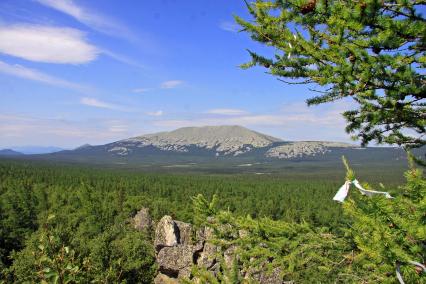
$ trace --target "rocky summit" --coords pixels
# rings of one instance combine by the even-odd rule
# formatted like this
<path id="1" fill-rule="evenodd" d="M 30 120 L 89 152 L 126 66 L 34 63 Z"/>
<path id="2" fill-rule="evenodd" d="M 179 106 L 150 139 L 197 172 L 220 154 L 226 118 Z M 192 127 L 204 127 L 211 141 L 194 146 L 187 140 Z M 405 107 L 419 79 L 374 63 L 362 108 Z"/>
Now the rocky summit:
<path id="1" fill-rule="evenodd" d="M 281 142 L 283 140 L 259 133 L 240 126 L 206 126 L 204 127 L 188 127 L 182 128 L 169 132 L 163 132 L 145 135 L 123 140 L 111 144 L 108 151 L 122 155 L 127 155 L 131 153 L 131 149 L 135 147 L 140 147 L 153 146 L 164 151 L 185 152 L 189 152 L 191 146 L 208 150 L 214 150 L 219 155 L 238 155 L 249 151 L 255 148 L 267 147 L 277 142 Z"/>

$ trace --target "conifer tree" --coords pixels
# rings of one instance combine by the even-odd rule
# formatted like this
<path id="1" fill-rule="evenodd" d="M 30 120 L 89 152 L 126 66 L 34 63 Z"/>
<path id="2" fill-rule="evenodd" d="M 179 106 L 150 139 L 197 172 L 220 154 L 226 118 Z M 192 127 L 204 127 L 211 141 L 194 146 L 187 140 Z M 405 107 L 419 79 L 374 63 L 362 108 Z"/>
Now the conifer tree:
<path id="1" fill-rule="evenodd" d="M 268 69 L 268 73 L 287 83 L 296 84 L 314 84 L 319 95 L 306 100 L 309 106 L 351 97 L 356 102 L 357 108 L 343 112 L 347 122 L 346 132 L 351 133 L 365 145 L 372 141 L 379 143 L 398 144 L 409 148 L 423 146 L 426 142 L 424 136 L 426 121 L 426 80 L 424 71 L 426 66 L 426 18 L 419 12 L 426 7 L 426 2 L 421 0 L 384 0 L 335 1 L 331 0 L 259 0 L 246 4 L 254 21 L 235 17 L 237 21 L 253 40 L 275 49 L 275 56 L 269 58 L 249 50 L 252 60 L 241 67 L 263 66 Z"/>
<path id="2" fill-rule="evenodd" d="M 363 197 L 355 191 L 353 198 L 344 203 L 344 212 L 352 222 L 346 231 L 346 240 L 351 240 L 353 253 L 350 259 L 349 275 L 357 275 L 351 280 L 356 281 L 360 279 L 366 283 L 392 283 L 396 281 L 396 270 L 398 269 L 402 279 L 407 283 L 426 283 L 426 273 L 420 265 L 425 265 L 426 259 L 426 182 L 420 169 L 415 168 L 414 164 L 411 160 L 411 169 L 404 174 L 408 182 L 403 186 L 401 194 L 396 194 L 394 199 L 386 199 L 381 196 L 375 197 Z M 348 167 L 348 176 L 356 177 L 354 172 Z M 368 183 L 363 186 L 369 188 Z"/>

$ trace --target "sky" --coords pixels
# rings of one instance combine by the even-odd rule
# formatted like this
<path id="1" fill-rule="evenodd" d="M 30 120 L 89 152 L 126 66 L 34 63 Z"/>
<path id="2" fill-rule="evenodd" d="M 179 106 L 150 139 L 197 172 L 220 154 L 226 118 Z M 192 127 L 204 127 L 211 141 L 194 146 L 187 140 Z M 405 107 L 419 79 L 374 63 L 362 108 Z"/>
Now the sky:
<path id="1" fill-rule="evenodd" d="M 54 146 L 71 149 L 86 143 L 97 145 L 149 133 L 172 130 L 180 127 L 212 125 L 239 125 L 287 140 L 324 140 L 350 142 L 350 136 L 344 132 L 345 122 L 340 114 L 350 106 L 350 102 L 344 101 L 308 108 L 304 100 L 315 95 L 304 85 L 288 85 L 267 74 L 261 67 L 243 70 L 237 66 L 250 60 L 247 49 L 264 54 L 273 54 L 272 50 L 253 42 L 246 33 L 240 31 L 232 15 L 250 19 L 243 0 L 166 0 L 150 1 L 128 0 L 119 1 L 47 0 L 1 0 L 0 5 L 0 148 L 31 145 Z"/>

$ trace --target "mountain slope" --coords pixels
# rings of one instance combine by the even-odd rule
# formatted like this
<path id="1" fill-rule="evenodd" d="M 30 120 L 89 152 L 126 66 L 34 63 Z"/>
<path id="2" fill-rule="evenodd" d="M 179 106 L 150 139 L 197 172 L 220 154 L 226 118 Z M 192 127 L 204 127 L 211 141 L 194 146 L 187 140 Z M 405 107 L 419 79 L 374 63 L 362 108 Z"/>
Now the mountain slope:
<path id="1" fill-rule="evenodd" d="M 0 156 L 23 156 L 24 154 L 13 150 L 11 149 L 3 149 L 1 150 L 0 151 Z"/>
<path id="2" fill-rule="evenodd" d="M 265 135 L 240 126 L 207 126 L 205 127 L 188 127 L 182 128 L 169 132 L 164 132 L 135 137 L 110 144 L 112 146 L 108 151 L 123 155 L 129 155 L 129 147 L 140 147 L 153 146 L 161 150 L 180 152 L 189 152 L 189 148 L 192 146 L 209 150 L 215 150 L 218 155 L 238 155 L 250 151 L 254 148 L 259 148 L 269 146 L 277 142 L 283 141 L 277 138 Z"/>
<path id="3" fill-rule="evenodd" d="M 265 156 L 272 158 L 285 159 L 298 158 L 306 156 L 315 156 L 319 154 L 324 154 L 330 151 L 330 148 L 355 148 L 355 146 L 350 144 L 344 143 L 335 142 L 313 141 L 302 141 L 298 142 L 290 142 L 283 145 L 277 146 L 270 149 L 266 152 Z"/>

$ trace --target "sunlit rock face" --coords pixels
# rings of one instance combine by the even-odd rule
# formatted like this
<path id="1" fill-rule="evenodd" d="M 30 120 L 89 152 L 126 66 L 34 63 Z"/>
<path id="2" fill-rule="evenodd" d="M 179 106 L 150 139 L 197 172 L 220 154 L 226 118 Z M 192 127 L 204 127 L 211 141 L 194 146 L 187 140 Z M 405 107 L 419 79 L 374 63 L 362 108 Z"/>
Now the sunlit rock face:
<path id="1" fill-rule="evenodd" d="M 188 152 L 190 146 L 211 150 L 215 150 L 220 155 L 231 155 L 236 156 L 250 151 L 256 148 L 260 148 L 269 146 L 276 142 L 280 142 L 280 139 L 259 133 L 240 126 L 207 126 L 203 127 L 188 127 L 182 128 L 169 132 L 164 132 L 140 136 L 120 141 L 113 143 L 108 151 L 117 153 L 119 155 L 126 155 L 131 153 L 131 149 L 140 147 L 152 146 L 165 151 L 184 152 Z"/>
<path id="2" fill-rule="evenodd" d="M 313 156 L 325 153 L 331 151 L 330 148 L 354 148 L 354 146 L 350 144 L 345 143 L 331 142 L 302 141 L 300 142 L 292 142 L 269 149 L 266 153 L 266 156 L 272 158 L 287 159 L 304 157 L 305 156 Z"/>
<path id="3" fill-rule="evenodd" d="M 154 284 L 180 283 L 205 283 L 192 274 L 193 268 L 201 269 L 216 277 L 220 274 L 221 258 L 227 267 L 233 267 L 235 261 L 240 260 L 238 246 L 232 245 L 224 251 L 214 242 L 215 234 L 213 228 L 204 226 L 195 230 L 191 224 L 175 220 L 168 216 L 163 216 L 157 224 L 155 230 L 154 244 L 156 249 L 156 261 L 158 265 L 158 273 L 154 280 Z M 252 283 L 254 279 L 256 283 L 267 284 L 283 284 L 281 267 L 276 268 L 271 271 L 267 268 L 270 263 L 266 260 L 260 264 L 241 268 L 239 268 L 237 272 L 240 278 L 247 280 L 247 283 Z M 241 229 L 235 237 L 245 238 L 249 234 Z M 224 224 L 218 229 L 227 231 L 232 226 L 229 224 Z M 135 217 L 138 221 L 141 215 L 146 215 L 144 209 L 141 209 Z M 231 283 L 225 274 L 224 283 Z"/>

